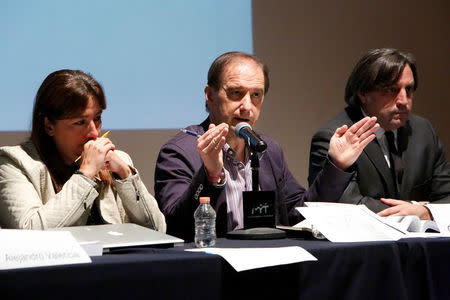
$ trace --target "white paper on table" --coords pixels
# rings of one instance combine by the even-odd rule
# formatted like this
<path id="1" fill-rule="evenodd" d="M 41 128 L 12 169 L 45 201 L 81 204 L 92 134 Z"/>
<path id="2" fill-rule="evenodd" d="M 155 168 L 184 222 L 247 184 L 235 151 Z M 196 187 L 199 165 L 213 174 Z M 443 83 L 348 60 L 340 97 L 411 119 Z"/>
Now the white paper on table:
<path id="1" fill-rule="evenodd" d="M 420 228 L 424 226 L 423 222 L 430 222 L 435 224 L 428 224 L 425 229 L 428 227 L 434 230 L 438 230 L 437 226 L 437 222 L 420 220 L 418 216 L 413 215 L 403 216 L 395 216 L 383 217 L 379 216 L 373 212 L 364 205 L 360 205 L 358 206 L 368 214 L 379 220 L 385 224 L 389 226 L 397 229 L 405 234 L 402 238 L 430 238 L 443 237 L 447 235 L 439 232 L 427 232 L 422 228 Z M 418 222 L 412 225 L 410 222 Z M 409 231 L 411 229 L 414 231 Z M 450 236 L 448 233 L 447 236 Z"/>
<path id="2" fill-rule="evenodd" d="M 288 247 L 260 248 L 217 248 L 213 247 L 209 248 L 204 248 L 186 249 L 186 251 L 199 252 L 203 252 L 222 256 L 237 272 L 253 269 L 271 266 L 282 265 L 307 261 L 318 261 L 315 257 L 303 248 L 296 246 L 290 246 Z"/>
<path id="3" fill-rule="evenodd" d="M 307 219 L 329 240 L 333 242 L 357 242 L 372 241 L 397 240 L 405 236 L 405 234 L 394 228 L 383 223 L 374 216 L 375 214 L 362 205 L 352 205 L 344 204 L 342 205 L 325 205 L 309 207 L 297 207 L 296 209 Z"/>
<path id="4" fill-rule="evenodd" d="M 354 204 L 346 203 L 327 202 L 326 202 L 304 202 L 304 205 L 307 207 L 315 207 L 332 206 L 355 206 Z"/>
<path id="5" fill-rule="evenodd" d="M 337 206 L 350 205 L 354 205 L 352 204 L 341 203 L 331 202 L 304 202 L 304 205 L 307 207 L 314 207 L 333 206 Z M 313 229 L 313 225 L 310 220 L 305 218 L 305 219 L 291 227 L 296 228 L 302 228 Z"/>
<path id="6" fill-rule="evenodd" d="M 8 269 L 58 265 L 82 263 L 89 263 L 92 261 L 87 254 L 74 238 L 71 233 L 63 231 L 18 230 L 10 229 L 0 229 L 0 269 Z"/>
<path id="7" fill-rule="evenodd" d="M 302 221 L 298 223 L 291 227 L 296 228 L 303 228 L 312 229 L 312 223 L 307 219 L 306 219 L 302 220 Z"/>
<path id="8" fill-rule="evenodd" d="M 439 229 L 440 233 L 444 236 L 450 236 L 450 204 L 433 204 L 431 203 L 426 205 L 430 210 L 435 221 Z"/>
<path id="9" fill-rule="evenodd" d="M 426 237 L 428 233 L 433 233 L 431 232 L 426 232 L 428 229 L 440 232 L 436 222 L 429 220 L 421 220 L 418 216 L 414 215 L 400 216 L 395 216 L 381 217 L 375 214 L 374 214 L 380 221 L 405 233 L 405 234 L 418 233 L 426 233 L 422 236 Z M 422 235 L 415 235 L 418 237 Z"/>

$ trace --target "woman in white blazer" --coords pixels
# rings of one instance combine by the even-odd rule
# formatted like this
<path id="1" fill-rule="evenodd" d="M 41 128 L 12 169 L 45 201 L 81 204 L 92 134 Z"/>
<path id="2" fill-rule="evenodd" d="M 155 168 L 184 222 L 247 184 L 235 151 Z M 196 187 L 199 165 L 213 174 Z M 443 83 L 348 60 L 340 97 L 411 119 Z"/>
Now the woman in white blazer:
<path id="1" fill-rule="evenodd" d="M 0 147 L 0 227 L 7 228 L 40 229 L 91 224 L 116 223 L 134 223 L 164 232 L 166 228 L 165 220 L 153 196 L 149 194 L 130 158 L 126 153 L 115 149 L 114 145 L 108 138 L 100 136 L 102 123 L 101 118 L 102 112 L 106 107 L 105 97 L 101 86 L 93 77 L 80 71 L 61 70 L 48 75 L 37 92 L 33 113 L 32 130 L 30 139 L 21 145 Z"/>

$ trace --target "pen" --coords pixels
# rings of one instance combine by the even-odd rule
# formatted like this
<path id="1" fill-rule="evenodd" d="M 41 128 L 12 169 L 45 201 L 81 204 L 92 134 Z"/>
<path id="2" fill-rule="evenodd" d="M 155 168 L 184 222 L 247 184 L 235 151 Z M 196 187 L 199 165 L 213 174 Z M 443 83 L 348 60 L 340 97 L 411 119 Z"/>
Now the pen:
<path id="1" fill-rule="evenodd" d="M 199 137 L 202 135 L 197 133 L 197 132 L 185 129 L 180 129 L 181 131 L 185 133 L 193 136 Z"/>
<path id="2" fill-rule="evenodd" d="M 181 129 L 179 130 L 189 135 L 197 137 L 197 138 L 202 136 L 202 135 L 194 131 L 186 129 Z M 225 143 L 224 147 L 226 147 L 225 149 L 229 148 L 231 147 L 227 144 L 229 143 Z"/>
<path id="3" fill-rule="evenodd" d="M 102 138 L 108 137 L 106 136 L 111 132 L 109 131 L 105 132 L 101 137 Z M 81 159 L 82 156 L 81 155 L 74 161 L 76 162 Z"/>

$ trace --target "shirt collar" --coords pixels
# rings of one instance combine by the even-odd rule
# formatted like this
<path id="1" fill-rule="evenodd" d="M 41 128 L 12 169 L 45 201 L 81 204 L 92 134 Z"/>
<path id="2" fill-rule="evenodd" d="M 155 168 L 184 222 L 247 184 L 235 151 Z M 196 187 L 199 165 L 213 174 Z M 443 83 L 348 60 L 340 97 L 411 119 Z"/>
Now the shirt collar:
<path id="1" fill-rule="evenodd" d="M 225 160 L 234 165 L 238 165 L 239 166 L 240 164 L 244 165 L 248 163 L 249 161 L 250 155 L 248 149 L 247 151 L 247 147 L 245 147 L 245 163 L 242 163 L 238 160 L 236 158 L 237 153 L 236 152 L 228 143 L 226 143 L 223 148 Z"/>

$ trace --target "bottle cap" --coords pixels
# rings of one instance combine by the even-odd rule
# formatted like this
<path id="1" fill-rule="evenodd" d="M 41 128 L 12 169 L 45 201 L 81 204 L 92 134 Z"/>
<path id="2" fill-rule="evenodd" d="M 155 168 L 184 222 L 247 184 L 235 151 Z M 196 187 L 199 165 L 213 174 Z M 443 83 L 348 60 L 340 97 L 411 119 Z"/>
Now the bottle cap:
<path id="1" fill-rule="evenodd" d="M 200 203 L 210 203 L 210 197 L 200 197 L 199 199 Z"/>

